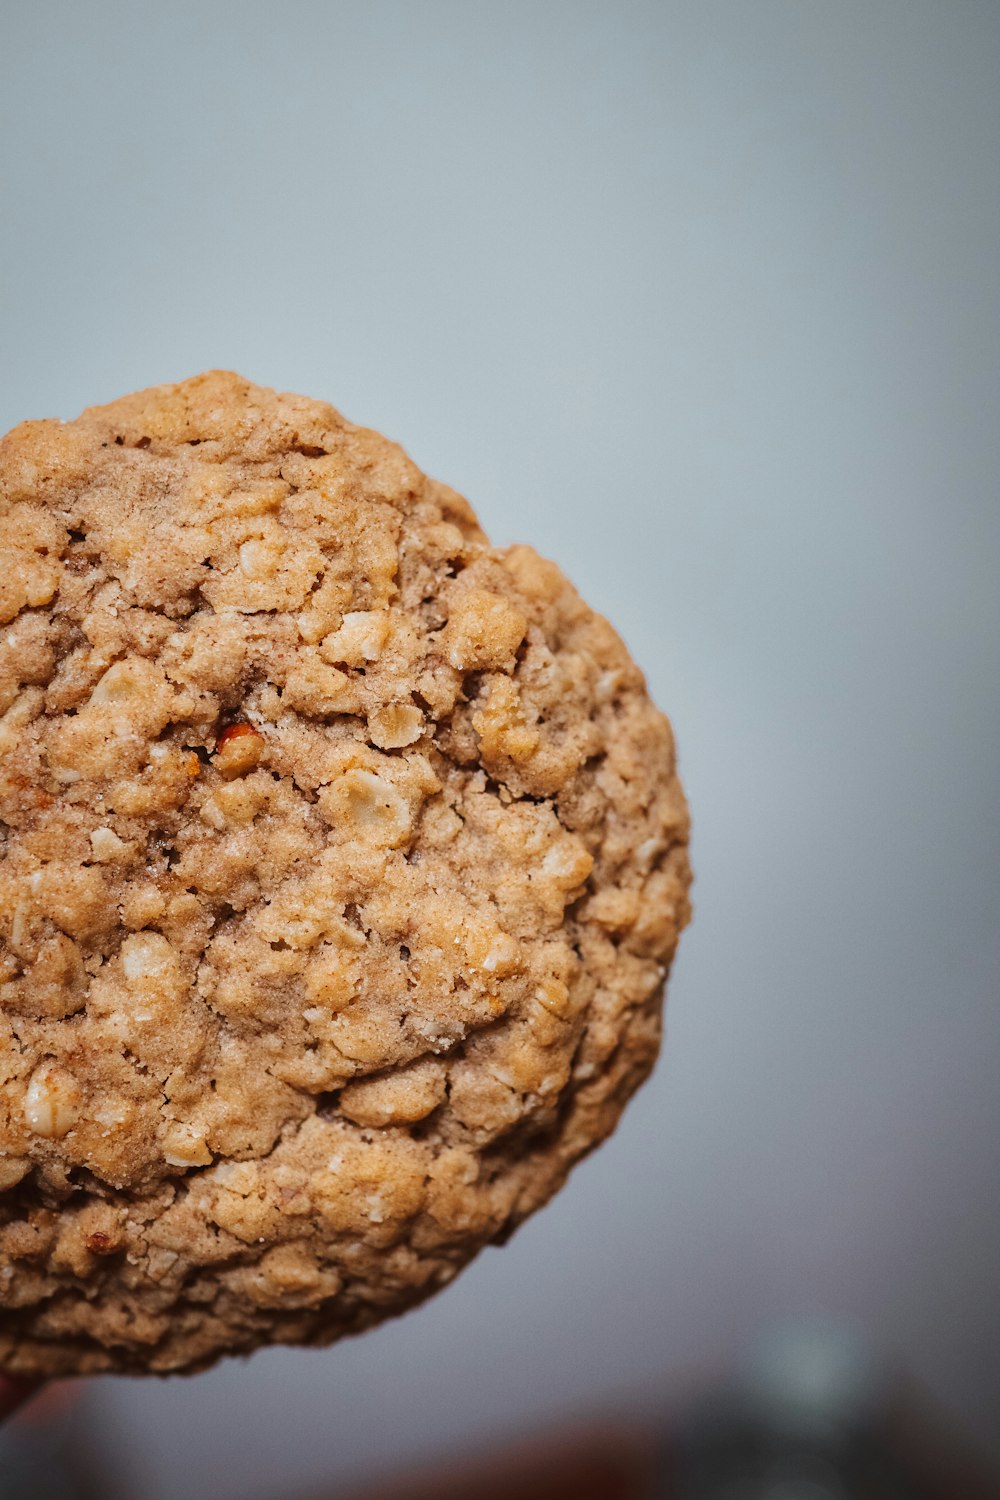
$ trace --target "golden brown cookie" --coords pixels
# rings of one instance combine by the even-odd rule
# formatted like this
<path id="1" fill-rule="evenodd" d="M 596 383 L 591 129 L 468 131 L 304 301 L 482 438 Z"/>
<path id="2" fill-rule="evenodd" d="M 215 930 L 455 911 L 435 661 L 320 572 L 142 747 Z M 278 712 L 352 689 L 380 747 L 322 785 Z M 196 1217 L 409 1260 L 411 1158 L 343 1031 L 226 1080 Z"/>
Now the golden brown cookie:
<path id="1" fill-rule="evenodd" d="M 323 1344 L 418 1303 L 550 1197 L 575 1162 L 608 1134 L 657 1055 L 663 980 L 688 910 L 687 816 L 669 730 L 620 640 L 553 566 L 526 547 L 492 549 L 464 499 L 423 475 L 397 447 L 318 402 L 272 392 L 220 372 L 130 396 L 70 422 L 26 422 L 0 443 L 0 1368 L 15 1375 L 191 1369 L 268 1342 Z"/>

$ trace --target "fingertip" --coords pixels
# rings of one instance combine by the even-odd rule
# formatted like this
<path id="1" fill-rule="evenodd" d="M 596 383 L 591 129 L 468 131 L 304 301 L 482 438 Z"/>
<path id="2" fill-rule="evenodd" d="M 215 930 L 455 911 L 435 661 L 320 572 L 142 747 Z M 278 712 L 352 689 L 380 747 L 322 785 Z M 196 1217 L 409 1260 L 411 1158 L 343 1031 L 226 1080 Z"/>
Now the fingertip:
<path id="1" fill-rule="evenodd" d="M 39 1388 L 41 1381 L 0 1375 L 0 1421 L 10 1415 L 29 1399 Z"/>

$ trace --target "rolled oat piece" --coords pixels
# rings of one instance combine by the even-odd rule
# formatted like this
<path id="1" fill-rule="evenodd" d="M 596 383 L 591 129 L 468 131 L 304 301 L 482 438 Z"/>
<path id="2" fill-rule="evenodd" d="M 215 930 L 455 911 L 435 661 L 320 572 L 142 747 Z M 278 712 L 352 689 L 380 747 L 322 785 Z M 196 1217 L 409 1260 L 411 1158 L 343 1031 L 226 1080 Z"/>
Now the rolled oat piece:
<path id="1" fill-rule="evenodd" d="M 25 422 L 0 445 L 0 1368 L 12 1376 L 188 1370 L 270 1343 L 325 1344 L 419 1303 L 547 1200 L 577 1161 L 608 1134 L 657 1057 L 664 980 L 689 909 L 688 820 L 669 728 L 617 634 L 529 547 L 492 548 L 464 499 L 421 473 L 398 447 L 320 404 L 215 372 L 89 410 L 75 422 Z"/>

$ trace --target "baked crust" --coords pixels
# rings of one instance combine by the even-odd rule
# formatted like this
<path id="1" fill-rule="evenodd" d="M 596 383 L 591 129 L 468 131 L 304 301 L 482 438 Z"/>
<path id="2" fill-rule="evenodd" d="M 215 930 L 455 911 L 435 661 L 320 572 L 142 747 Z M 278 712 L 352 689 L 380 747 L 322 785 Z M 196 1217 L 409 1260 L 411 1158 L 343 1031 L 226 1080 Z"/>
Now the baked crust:
<path id="1" fill-rule="evenodd" d="M 320 404 L 215 372 L 89 410 L 74 423 L 26 422 L 0 443 L 0 1367 L 16 1375 L 189 1370 L 269 1342 L 324 1344 L 418 1303 L 550 1197 L 576 1161 L 608 1134 L 657 1055 L 663 980 L 689 910 L 688 821 L 669 728 L 619 638 L 552 565 L 526 547 L 491 548 L 464 499 L 423 475 L 396 446 Z"/>

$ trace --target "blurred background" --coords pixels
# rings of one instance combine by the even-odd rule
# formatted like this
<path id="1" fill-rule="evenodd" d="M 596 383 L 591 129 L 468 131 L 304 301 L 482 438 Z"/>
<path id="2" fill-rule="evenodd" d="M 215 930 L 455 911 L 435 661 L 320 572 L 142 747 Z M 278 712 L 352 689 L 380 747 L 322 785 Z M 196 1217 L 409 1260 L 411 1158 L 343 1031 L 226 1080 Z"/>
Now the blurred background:
<path id="1" fill-rule="evenodd" d="M 946 1495 L 994 1494 L 987 1468 L 1000 1455 L 998 890 L 1000 698 L 1000 7 L 992 0 L 349 0 L 35 3 L 2 8 L 0 51 L 0 430 L 217 366 L 329 401 L 402 442 L 421 466 L 468 494 L 495 541 L 529 540 L 560 563 L 627 639 L 674 724 L 693 812 L 696 916 L 671 977 L 665 1055 L 614 1137 L 504 1250 L 488 1250 L 444 1296 L 398 1322 L 323 1353 L 273 1350 L 189 1380 L 102 1380 L 56 1388 L 0 1437 L 0 1494 L 124 1500 L 298 1500 L 412 1493 L 446 1495 L 909 1495 L 886 1452 Z M 774 1448 L 782 1490 L 749 1487 Z M 856 1446 L 862 1426 L 884 1488 L 871 1488 Z M 793 1429 L 799 1468 L 779 1456 Z"/>

